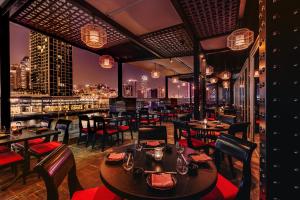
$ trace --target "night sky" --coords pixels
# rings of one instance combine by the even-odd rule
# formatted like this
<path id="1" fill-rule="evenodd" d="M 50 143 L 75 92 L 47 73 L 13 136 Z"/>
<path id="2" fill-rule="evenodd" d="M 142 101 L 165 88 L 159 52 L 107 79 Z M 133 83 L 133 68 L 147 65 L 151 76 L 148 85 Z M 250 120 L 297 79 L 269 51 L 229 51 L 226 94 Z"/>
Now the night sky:
<path id="1" fill-rule="evenodd" d="M 110 87 L 116 89 L 117 87 L 117 67 L 115 66 L 111 69 L 104 69 L 98 66 L 98 62 L 99 56 L 95 54 L 88 51 L 73 47 L 73 83 L 78 85 L 102 83 L 106 84 Z M 11 23 L 10 28 L 10 64 L 20 63 L 21 59 L 25 56 L 29 56 L 29 35 L 30 31 L 24 27 Z M 129 79 L 141 80 L 141 76 L 145 74 L 149 77 L 149 82 L 148 87 L 154 88 L 163 87 L 164 89 L 164 77 L 155 80 L 151 78 L 150 73 L 139 68 L 128 64 L 123 64 L 123 82 Z M 169 85 L 169 95 L 177 94 L 178 92 L 177 86 L 171 83 Z M 180 94 L 185 94 L 186 90 L 182 92 L 180 88 Z"/>

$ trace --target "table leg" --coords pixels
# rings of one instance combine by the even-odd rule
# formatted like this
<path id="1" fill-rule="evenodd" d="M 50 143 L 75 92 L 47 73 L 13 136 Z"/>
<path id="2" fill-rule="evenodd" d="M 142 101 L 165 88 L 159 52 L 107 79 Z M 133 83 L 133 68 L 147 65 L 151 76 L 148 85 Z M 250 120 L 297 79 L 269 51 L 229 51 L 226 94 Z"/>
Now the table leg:
<path id="1" fill-rule="evenodd" d="M 28 142 L 26 139 L 24 142 L 24 159 L 23 174 L 23 184 L 26 184 L 26 177 L 28 174 L 29 169 L 30 165 L 30 156 L 28 150 L 29 146 L 28 148 Z"/>

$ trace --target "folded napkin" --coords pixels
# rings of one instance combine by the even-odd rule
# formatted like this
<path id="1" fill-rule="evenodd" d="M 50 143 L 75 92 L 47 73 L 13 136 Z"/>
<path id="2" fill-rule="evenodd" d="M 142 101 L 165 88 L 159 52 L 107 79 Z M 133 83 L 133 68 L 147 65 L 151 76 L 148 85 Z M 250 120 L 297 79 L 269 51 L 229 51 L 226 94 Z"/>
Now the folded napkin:
<path id="1" fill-rule="evenodd" d="M 205 162 L 210 161 L 213 159 L 204 153 L 200 153 L 202 154 L 196 154 L 191 156 L 192 160 L 195 162 Z"/>
<path id="2" fill-rule="evenodd" d="M 152 174 L 151 177 L 151 182 L 153 187 L 164 188 L 168 188 L 173 186 L 174 185 L 171 174 L 163 173 L 159 174 Z"/>
<path id="3" fill-rule="evenodd" d="M 42 128 L 38 128 L 37 132 L 38 131 L 47 131 L 49 129 L 44 127 Z"/>
<path id="4" fill-rule="evenodd" d="M 124 151 L 123 153 L 110 153 L 108 157 L 109 161 L 110 160 L 116 161 L 124 159 L 125 155 Z"/>
<path id="5" fill-rule="evenodd" d="M 147 141 L 146 144 L 148 146 L 152 146 L 153 147 L 161 145 L 160 144 L 160 142 L 158 141 Z"/>

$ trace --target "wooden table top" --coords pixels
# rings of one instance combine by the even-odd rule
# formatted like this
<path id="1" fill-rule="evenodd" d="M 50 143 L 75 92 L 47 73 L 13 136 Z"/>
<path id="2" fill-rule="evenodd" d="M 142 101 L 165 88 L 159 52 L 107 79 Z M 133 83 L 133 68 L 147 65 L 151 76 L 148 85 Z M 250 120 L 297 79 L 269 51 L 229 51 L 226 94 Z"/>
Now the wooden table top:
<path id="1" fill-rule="evenodd" d="M 218 121 L 209 121 L 208 120 L 207 125 L 204 125 L 202 121 L 195 121 L 188 123 L 191 127 L 191 128 L 196 130 L 213 131 L 228 131 L 230 125 L 226 123 L 221 123 Z"/>
<path id="2" fill-rule="evenodd" d="M 104 184 L 111 190 L 120 196 L 125 198 L 132 199 L 185 199 L 198 198 L 210 192 L 215 187 L 217 179 L 217 170 L 212 160 L 197 168 L 197 175 L 192 176 L 188 174 L 184 175 L 176 174 L 177 183 L 174 189 L 170 191 L 155 191 L 148 186 L 146 182 L 146 176 L 143 174 L 135 176 L 130 172 L 126 172 L 122 167 L 122 163 L 115 165 L 109 165 L 104 160 L 100 167 L 100 176 Z M 150 157 L 146 156 L 144 150 L 140 152 L 135 151 L 134 145 L 128 145 L 113 149 L 116 152 L 123 152 L 129 149 L 133 149 L 134 159 L 134 167 L 144 168 L 144 170 L 165 171 L 176 171 L 176 166 L 177 154 L 175 145 L 167 145 L 171 147 L 171 152 L 164 152 L 164 156 L 162 161 L 155 161 Z M 196 152 L 190 148 L 186 148 L 184 154 L 187 155 Z"/>

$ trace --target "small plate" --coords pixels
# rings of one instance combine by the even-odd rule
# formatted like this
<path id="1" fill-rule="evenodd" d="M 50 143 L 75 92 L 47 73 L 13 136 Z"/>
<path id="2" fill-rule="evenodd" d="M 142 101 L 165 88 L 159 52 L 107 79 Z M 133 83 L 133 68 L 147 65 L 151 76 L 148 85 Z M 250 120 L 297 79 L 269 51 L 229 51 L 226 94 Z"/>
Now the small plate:
<path id="1" fill-rule="evenodd" d="M 165 143 L 159 142 L 159 144 L 155 146 L 151 145 L 148 145 L 146 141 L 144 144 L 145 147 L 150 148 L 160 147 Z"/>
<path id="2" fill-rule="evenodd" d="M 190 153 L 192 154 L 188 154 L 188 157 L 192 160 L 190 161 L 196 164 L 202 164 L 207 162 L 211 160 L 203 161 L 198 161 L 198 162 L 192 159 L 192 156 L 195 155 L 199 155 L 199 153 Z"/>
<path id="3" fill-rule="evenodd" d="M 106 163 L 111 164 L 118 164 L 122 163 L 126 155 L 125 154 L 124 158 L 117 160 L 113 160 L 109 159 L 109 157 L 110 153 L 109 152 L 106 156 L 106 161 L 105 159 Z"/>
<path id="4" fill-rule="evenodd" d="M 166 187 L 162 188 L 158 187 L 153 187 L 152 184 L 152 180 L 151 178 L 152 174 L 148 174 L 146 178 L 147 185 L 151 188 L 156 190 L 163 191 L 167 191 L 175 188 L 176 184 L 177 184 L 177 180 L 175 176 L 171 174 L 171 177 L 173 182 L 173 186 L 171 187 Z"/>

